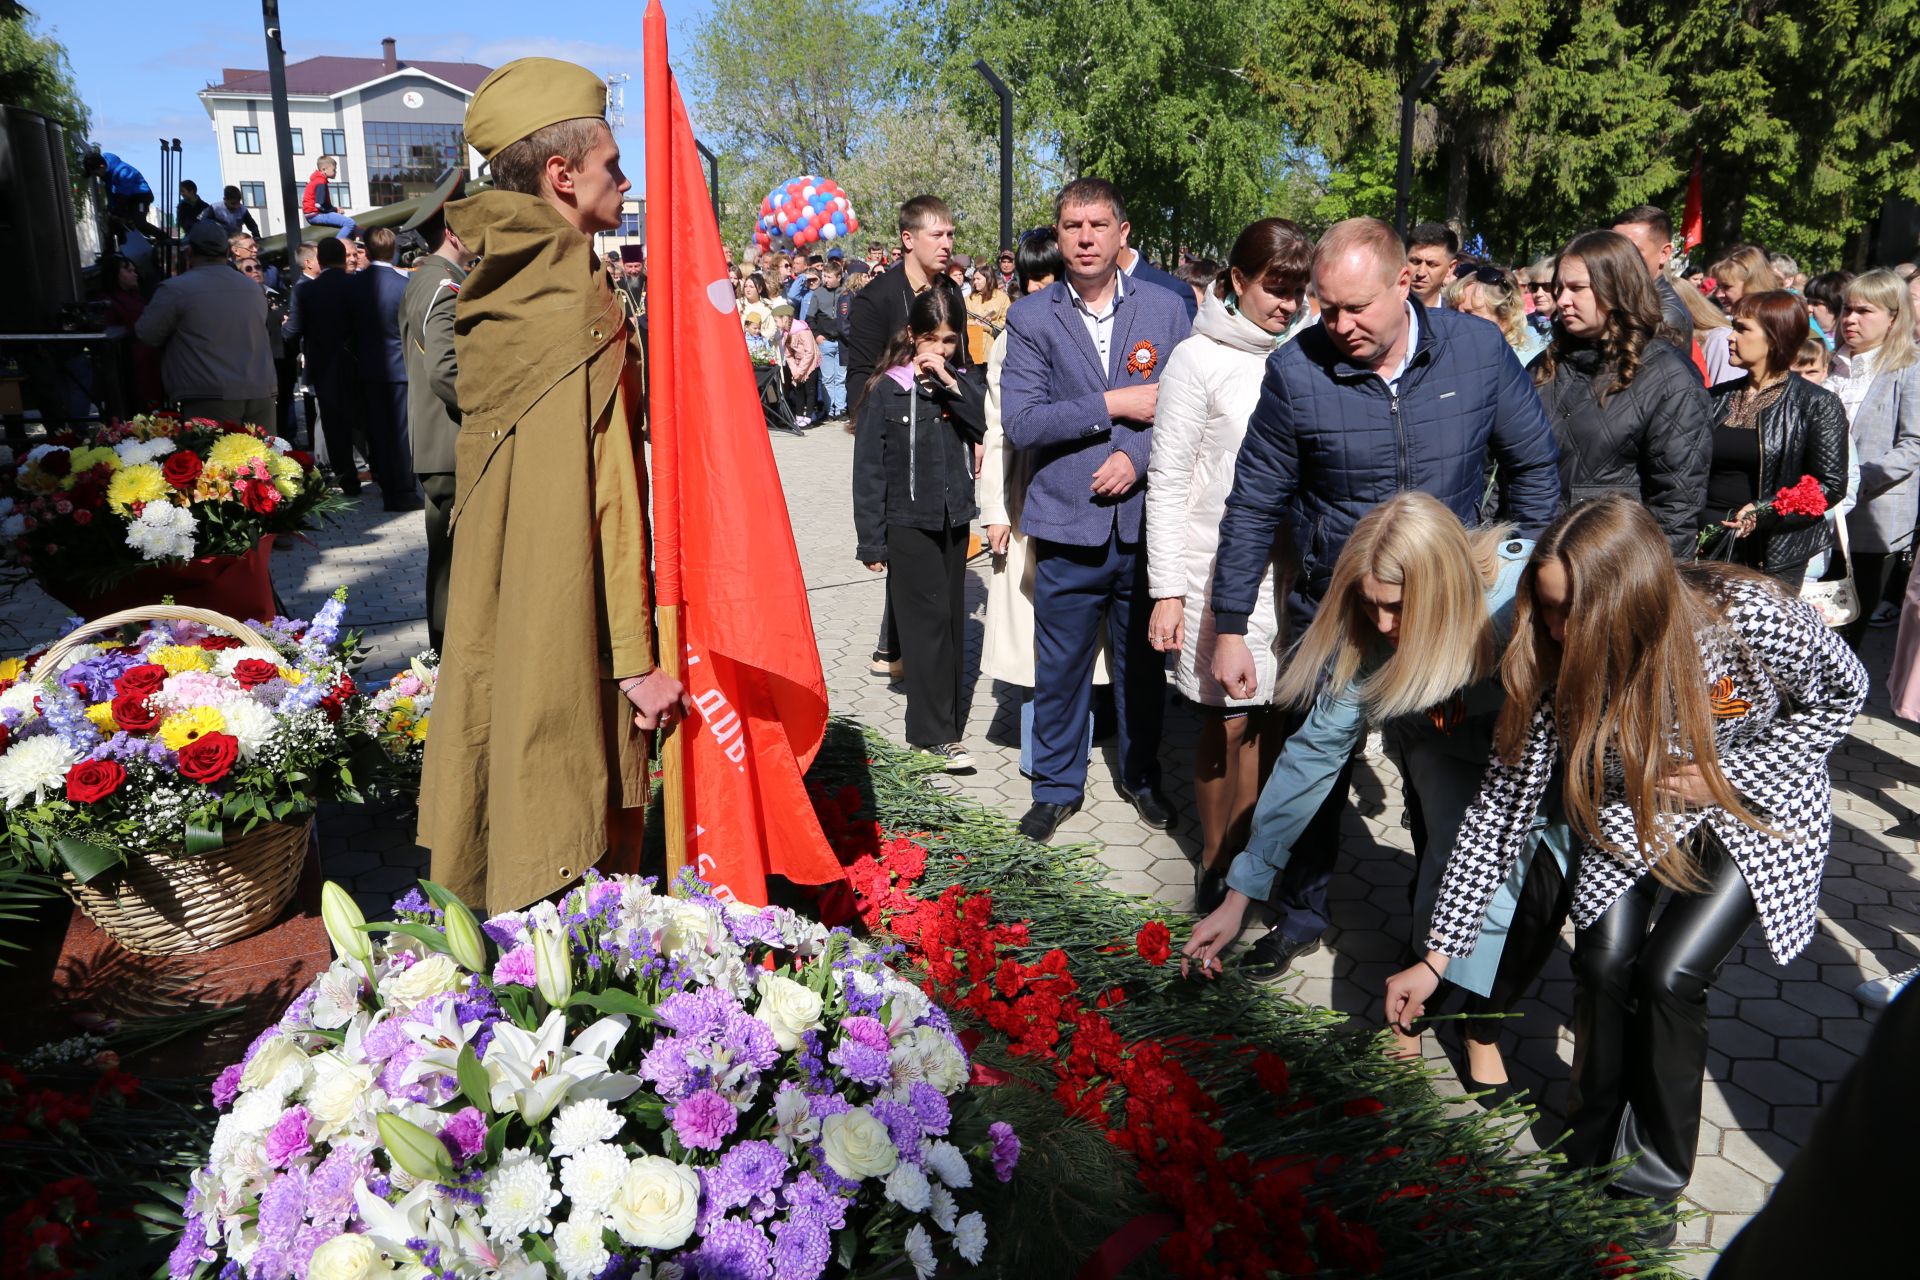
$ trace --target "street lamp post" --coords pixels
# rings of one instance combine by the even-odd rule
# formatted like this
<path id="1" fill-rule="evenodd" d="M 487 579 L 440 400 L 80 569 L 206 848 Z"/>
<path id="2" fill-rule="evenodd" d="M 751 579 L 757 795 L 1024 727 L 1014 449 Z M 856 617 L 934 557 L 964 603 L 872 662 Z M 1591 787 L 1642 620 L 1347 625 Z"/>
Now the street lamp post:
<path id="1" fill-rule="evenodd" d="M 301 221 L 298 191 L 290 146 L 290 114 L 287 94 L 284 51 L 282 43 L 278 0 L 262 0 L 263 17 L 274 123 L 278 144 L 278 157 L 283 200 L 287 260 L 290 266 L 296 262 L 298 248 L 301 243 Z"/>
<path id="2" fill-rule="evenodd" d="M 999 246 L 1004 247 L 1013 245 L 1013 96 L 1011 90 L 983 59 L 975 62 L 974 69 L 982 75 L 999 100 L 999 206 L 1000 231 Z"/>
<path id="3" fill-rule="evenodd" d="M 1403 92 L 1399 151 L 1396 178 L 1395 228 L 1404 241 L 1409 229 L 1411 187 L 1413 178 L 1412 154 L 1415 114 L 1418 101 L 1442 66 L 1442 59 L 1435 58 L 1429 61 L 1408 83 Z"/>

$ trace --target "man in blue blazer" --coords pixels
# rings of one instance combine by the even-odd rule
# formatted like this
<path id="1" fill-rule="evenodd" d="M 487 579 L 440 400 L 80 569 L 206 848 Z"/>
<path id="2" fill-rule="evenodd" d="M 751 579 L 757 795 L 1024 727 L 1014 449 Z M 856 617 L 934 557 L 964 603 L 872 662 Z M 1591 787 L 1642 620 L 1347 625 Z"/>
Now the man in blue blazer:
<path id="1" fill-rule="evenodd" d="M 370 466 L 382 492 L 385 511 L 418 511 L 425 504 L 413 468 L 408 423 L 408 382 L 398 316 L 408 277 L 393 264 L 397 238 L 391 228 L 376 228 L 365 236 L 369 267 L 353 277 L 352 343 L 360 380 Z"/>
<path id="2" fill-rule="evenodd" d="M 1085 730 L 1090 709 L 1092 674 L 1103 617 L 1108 631 L 1119 725 L 1120 790 L 1150 827 L 1168 828 L 1173 812 L 1159 789 L 1158 749 L 1164 698 L 1164 659 L 1148 644 L 1143 499 L 1160 370 L 1191 327 L 1180 297 L 1158 286 L 1130 282 L 1118 267 L 1129 227 L 1120 194 L 1104 179 L 1082 177 L 1068 184 L 1056 199 L 1056 221 L 1066 278 L 1013 304 L 1007 319 L 1007 350 L 1002 372 L 1002 421 L 1010 445 L 1032 452 L 1034 464 L 1021 524 L 1035 546 L 1034 803 L 1020 823 L 1021 832 L 1043 843 L 1082 803 L 1086 773 Z"/>
<path id="3" fill-rule="evenodd" d="M 293 290 L 289 315 L 283 326 L 283 339 L 300 342 L 307 378 L 319 405 L 321 431 L 313 433 L 318 458 L 331 470 L 336 484 L 348 495 L 359 495 L 361 483 L 354 459 L 354 442 L 361 418 L 359 389 L 350 345 L 353 280 L 345 270 L 347 255 L 345 242 L 334 236 L 319 241 L 315 251 L 320 271 L 315 276 L 298 282 Z"/>

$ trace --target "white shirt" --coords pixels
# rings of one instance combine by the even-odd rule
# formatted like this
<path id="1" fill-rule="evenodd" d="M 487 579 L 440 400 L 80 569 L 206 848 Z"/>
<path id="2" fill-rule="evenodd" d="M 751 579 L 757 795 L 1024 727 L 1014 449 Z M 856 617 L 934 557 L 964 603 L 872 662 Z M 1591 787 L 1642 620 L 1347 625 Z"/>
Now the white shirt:
<path id="1" fill-rule="evenodd" d="M 1387 385 L 1391 394 L 1398 396 L 1398 383 L 1406 370 L 1416 349 L 1419 332 L 1418 308 L 1409 300 L 1407 307 L 1409 325 L 1401 359 L 1390 375 L 1386 374 L 1379 374 Z"/>
<path id="2" fill-rule="evenodd" d="M 1126 276 L 1124 272 L 1116 271 L 1113 291 L 1103 311 L 1097 313 L 1091 310 L 1075 287 L 1068 281 L 1067 286 L 1072 301 L 1095 347 L 1103 372 L 1111 372 L 1110 350 L 1117 306 L 1124 296 Z"/>
<path id="3" fill-rule="evenodd" d="M 1826 386 L 1840 398 L 1850 424 L 1872 385 L 1879 348 L 1859 354 L 1836 353 L 1834 365 Z"/>

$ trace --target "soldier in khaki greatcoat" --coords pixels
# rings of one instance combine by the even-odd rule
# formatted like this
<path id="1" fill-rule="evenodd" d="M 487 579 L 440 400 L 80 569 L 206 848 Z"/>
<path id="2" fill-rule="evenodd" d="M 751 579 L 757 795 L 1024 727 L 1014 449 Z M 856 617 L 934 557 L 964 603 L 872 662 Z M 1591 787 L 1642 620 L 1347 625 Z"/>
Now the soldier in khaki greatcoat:
<path id="1" fill-rule="evenodd" d="M 444 654 L 422 780 L 420 842 L 431 850 L 431 876 L 464 899 L 497 911 L 516 909 L 554 893 L 591 866 L 618 872 L 637 868 L 646 786 L 646 732 L 670 728 L 691 706 L 680 683 L 655 667 L 646 570 L 646 521 L 636 426 L 641 414 L 639 346 L 591 241 L 594 232 L 617 228 L 626 181 L 605 115 L 606 85 L 585 67 L 532 57 L 501 66 L 477 89 L 466 114 L 466 141 L 490 161 L 494 188 L 447 206 L 447 222 L 478 261 L 462 284 L 454 313 L 461 425 L 455 451 L 452 576 Z"/>

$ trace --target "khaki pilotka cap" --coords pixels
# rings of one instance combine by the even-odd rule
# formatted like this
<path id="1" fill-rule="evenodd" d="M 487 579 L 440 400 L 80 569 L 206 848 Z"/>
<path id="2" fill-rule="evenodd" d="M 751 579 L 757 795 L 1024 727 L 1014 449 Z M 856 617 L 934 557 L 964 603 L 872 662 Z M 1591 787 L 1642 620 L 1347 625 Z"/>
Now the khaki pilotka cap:
<path id="1" fill-rule="evenodd" d="M 489 162 L 505 147 L 547 127 L 574 118 L 605 118 L 608 86 L 600 76 L 576 64 L 540 56 L 513 60 L 493 71 L 474 92 L 466 112 L 464 126 L 465 140 Z"/>

